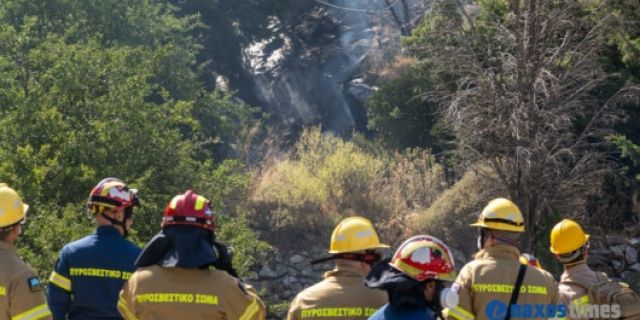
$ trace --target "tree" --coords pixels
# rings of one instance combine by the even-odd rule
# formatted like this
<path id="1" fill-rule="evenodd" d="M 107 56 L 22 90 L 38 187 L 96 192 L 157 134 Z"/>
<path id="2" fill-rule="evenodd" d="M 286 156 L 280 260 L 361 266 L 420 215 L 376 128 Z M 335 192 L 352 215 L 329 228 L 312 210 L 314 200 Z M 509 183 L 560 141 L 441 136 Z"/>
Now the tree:
<path id="1" fill-rule="evenodd" d="M 117 1 L 46 1 L 39 3 L 15 0 L 7 2 L 0 11 L 0 180 L 16 188 L 31 207 L 25 233 L 19 244 L 19 250 L 43 275 L 49 272 L 56 254 L 63 244 L 79 237 L 91 229 L 91 222 L 86 217 L 84 204 L 90 188 L 104 177 L 115 176 L 140 189 L 142 208 L 137 211 L 133 240 L 144 244 L 157 230 L 163 208 L 172 197 L 190 187 L 211 199 L 217 212 L 230 212 L 225 221 L 239 233 L 223 232 L 232 243 L 246 243 L 256 250 L 265 246 L 258 242 L 240 215 L 242 194 L 246 194 L 249 186 L 249 175 L 238 161 L 214 159 L 216 147 L 222 141 L 233 144 L 243 129 L 238 125 L 252 117 L 252 109 L 243 104 L 234 103 L 218 92 L 207 91 L 200 80 L 195 59 L 199 46 L 190 35 L 189 23 L 193 17 L 177 18 L 171 9 L 154 1 L 137 0 L 126 4 Z M 247 248 L 240 257 L 244 269 L 254 261 Z M 107 5 L 112 2 L 114 11 L 125 16 L 112 17 Z"/>
<path id="2" fill-rule="evenodd" d="M 444 141 L 439 130 L 442 125 L 438 115 L 438 103 L 420 96 L 422 88 L 432 86 L 434 79 L 428 67 L 417 64 L 408 57 L 397 59 L 395 64 L 383 71 L 383 78 L 379 88 L 366 103 L 367 115 L 367 128 L 388 147 L 400 149 L 409 148 L 431 148 L 435 154 L 445 150 Z M 387 74 L 398 73 L 391 77 Z"/>
<path id="3" fill-rule="evenodd" d="M 605 2 L 525 0 L 520 1 L 482 0 L 478 2 L 477 12 L 472 12 L 458 1 L 440 1 L 433 13 L 416 31 L 408 42 L 415 55 L 439 69 L 433 71 L 441 78 L 438 85 L 424 90 L 422 94 L 442 101 L 443 116 L 455 137 L 459 154 L 467 164 L 489 163 L 497 174 L 496 183 L 506 187 L 510 197 L 519 204 L 525 215 L 528 244 L 527 250 L 533 251 L 541 230 L 539 222 L 552 217 L 555 211 L 569 216 L 584 212 L 585 195 L 596 192 L 604 174 L 612 170 L 611 156 L 614 151 L 610 142 L 605 139 L 622 115 L 617 107 L 626 98 L 638 96 L 638 87 L 625 81 L 619 74 L 605 72 L 599 56 L 607 50 L 606 38 L 618 24 L 617 15 L 607 11 Z"/>

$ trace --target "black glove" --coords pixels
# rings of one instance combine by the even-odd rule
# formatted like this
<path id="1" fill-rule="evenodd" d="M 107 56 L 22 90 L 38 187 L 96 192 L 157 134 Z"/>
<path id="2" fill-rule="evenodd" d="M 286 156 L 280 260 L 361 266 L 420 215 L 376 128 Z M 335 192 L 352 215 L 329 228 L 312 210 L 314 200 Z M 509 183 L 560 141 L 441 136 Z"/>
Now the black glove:
<path id="1" fill-rule="evenodd" d="M 213 266 L 217 269 L 225 271 L 234 277 L 239 278 L 239 277 L 232 265 L 232 255 L 225 244 L 214 240 L 214 247 L 217 254 L 217 259 Z"/>

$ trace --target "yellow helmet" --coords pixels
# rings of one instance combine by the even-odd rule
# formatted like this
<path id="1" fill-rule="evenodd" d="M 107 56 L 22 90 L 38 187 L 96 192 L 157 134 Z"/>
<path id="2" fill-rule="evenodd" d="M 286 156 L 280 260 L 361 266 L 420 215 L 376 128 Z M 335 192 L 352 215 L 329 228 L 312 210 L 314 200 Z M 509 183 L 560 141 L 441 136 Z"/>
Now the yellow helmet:
<path id="1" fill-rule="evenodd" d="M 555 225 L 551 232 L 550 237 L 551 244 L 550 251 L 555 254 L 563 254 L 570 253 L 580 248 L 586 244 L 589 238 L 589 235 L 585 233 L 579 224 L 572 220 L 568 219 L 565 219 Z"/>
<path id="2" fill-rule="evenodd" d="M 361 251 L 369 249 L 382 248 L 389 248 L 388 245 L 380 243 L 378 236 L 371 223 L 368 219 L 360 217 L 350 217 L 343 220 L 337 225 L 332 234 L 329 253 L 332 254 Z"/>
<path id="3" fill-rule="evenodd" d="M 11 226 L 19 222 L 25 218 L 29 206 L 23 203 L 17 192 L 4 183 L 0 183 L 0 228 Z"/>
<path id="4" fill-rule="evenodd" d="M 498 198 L 489 202 L 485 207 L 479 216 L 477 222 L 470 226 L 497 230 L 501 230 L 515 232 L 525 232 L 524 224 L 524 220 L 520 209 L 510 200 L 503 198 Z"/>

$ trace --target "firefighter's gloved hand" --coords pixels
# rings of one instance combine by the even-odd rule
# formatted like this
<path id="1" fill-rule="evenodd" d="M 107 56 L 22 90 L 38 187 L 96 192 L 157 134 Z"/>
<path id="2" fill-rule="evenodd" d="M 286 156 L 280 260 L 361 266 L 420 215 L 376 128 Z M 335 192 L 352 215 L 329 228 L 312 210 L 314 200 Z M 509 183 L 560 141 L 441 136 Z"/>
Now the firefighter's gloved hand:
<path id="1" fill-rule="evenodd" d="M 216 269 L 225 271 L 231 275 L 237 278 L 239 277 L 232 265 L 232 255 L 229 250 L 225 244 L 214 240 L 214 246 L 216 250 L 217 254 L 217 260 L 214 265 Z"/>

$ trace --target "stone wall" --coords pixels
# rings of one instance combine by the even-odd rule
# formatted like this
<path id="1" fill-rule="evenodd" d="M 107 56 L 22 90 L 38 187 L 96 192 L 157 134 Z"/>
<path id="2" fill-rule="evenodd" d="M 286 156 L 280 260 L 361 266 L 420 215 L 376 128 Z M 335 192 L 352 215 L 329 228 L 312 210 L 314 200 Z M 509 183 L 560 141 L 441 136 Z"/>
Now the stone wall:
<path id="1" fill-rule="evenodd" d="M 316 249 L 311 251 L 288 253 L 278 253 L 273 256 L 264 259 L 257 269 L 245 277 L 246 281 L 255 287 L 268 305 L 270 311 L 268 319 L 284 319 L 290 301 L 303 289 L 321 280 L 324 272 L 333 269 L 333 262 L 329 261 L 312 266 L 310 261 L 327 255 L 326 249 Z M 588 261 L 589 265 L 595 270 L 604 272 L 617 281 L 623 281 L 629 283 L 636 291 L 640 292 L 640 237 L 628 240 L 617 236 L 606 236 L 602 237 L 592 236 L 590 240 L 590 247 Z"/>
<path id="2" fill-rule="evenodd" d="M 284 319 L 288 308 L 288 304 L 295 296 L 299 292 L 303 289 L 321 280 L 324 272 L 333 269 L 333 262 L 329 261 L 315 265 L 311 265 L 311 261 L 327 255 L 325 250 L 312 251 L 286 254 L 277 254 L 267 259 L 259 266 L 257 270 L 250 273 L 245 279 L 249 283 L 254 286 L 265 300 L 268 306 L 270 311 L 268 319 Z"/>
<path id="3" fill-rule="evenodd" d="M 638 255 L 640 252 L 640 237 L 628 240 L 618 236 L 608 236 L 600 237 L 592 236 L 590 240 L 590 246 L 588 259 L 588 263 L 592 269 L 606 273 L 615 280 L 629 283 L 637 292 L 640 288 L 640 262 Z"/>

